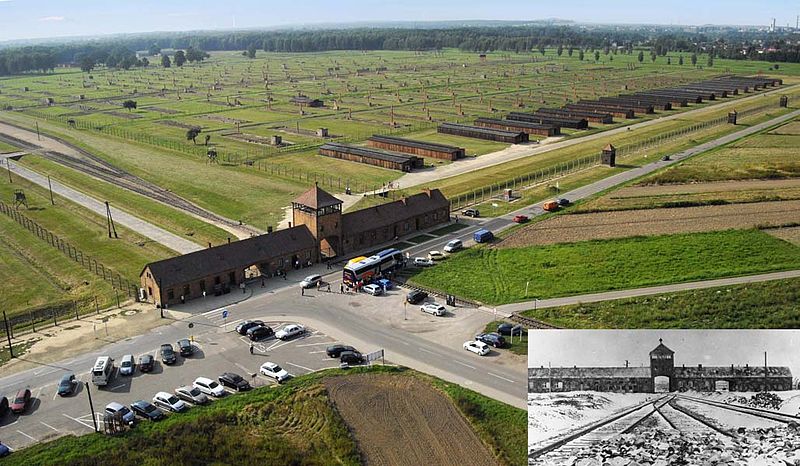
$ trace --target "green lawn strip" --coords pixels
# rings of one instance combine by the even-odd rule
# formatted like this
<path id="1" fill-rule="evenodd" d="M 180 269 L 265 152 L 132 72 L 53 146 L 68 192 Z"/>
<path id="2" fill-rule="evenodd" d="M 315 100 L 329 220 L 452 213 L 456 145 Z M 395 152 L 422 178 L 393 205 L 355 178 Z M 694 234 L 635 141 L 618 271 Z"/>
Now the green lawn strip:
<path id="1" fill-rule="evenodd" d="M 800 328 L 800 309 L 797 304 L 800 300 L 800 278 L 789 279 L 688 291 L 657 295 L 525 311 L 520 314 L 566 328 Z"/>
<path id="2" fill-rule="evenodd" d="M 505 350 L 523 356 L 528 354 L 528 336 L 526 331 L 522 336 L 514 335 L 513 342 L 511 336 L 504 336 L 508 346 L 503 347 L 501 351 Z M 504 321 L 494 321 L 487 324 L 484 329 L 484 333 L 497 332 L 498 325 L 508 322 Z"/>
<path id="3" fill-rule="evenodd" d="M 460 223 L 452 223 L 442 228 L 441 227 L 428 233 L 435 236 L 441 236 L 456 232 L 468 227 L 470 226 L 468 224 Z"/>
<path id="4" fill-rule="evenodd" d="M 414 237 L 413 237 L 406 240 L 404 241 L 409 242 L 415 244 L 420 244 L 430 240 L 434 238 L 427 235 L 419 235 Z"/>
<path id="5" fill-rule="evenodd" d="M 29 339 L 19 343 L 12 344 L 13 347 L 14 357 L 18 358 L 24 355 L 33 343 L 36 341 L 32 339 Z M 11 360 L 10 353 L 7 345 L 2 345 L 0 348 L 0 367 Z"/>
<path id="6" fill-rule="evenodd" d="M 519 248 L 471 248 L 434 267 L 422 271 L 413 278 L 412 282 L 489 304 L 502 304 L 526 300 L 532 297 L 547 298 L 742 275 L 791 269 L 800 267 L 800 248 L 756 230 L 730 230 L 714 232 L 627 238 Z"/>
<path id="7" fill-rule="evenodd" d="M 331 369 L 298 377 L 278 387 L 266 387 L 218 400 L 207 406 L 198 406 L 157 423 L 142 421 L 124 435 L 112 436 L 93 434 L 78 437 L 66 436 L 18 451 L 4 460 L 8 465 L 53 464 L 69 464 L 128 465 L 153 464 L 153 458 L 168 458 L 176 464 L 262 464 L 268 460 L 270 464 L 360 465 L 360 454 L 343 420 L 331 403 L 322 382 L 326 377 L 365 372 L 418 377 L 440 389 L 450 397 L 504 464 L 521 464 L 525 457 L 525 411 L 488 398 L 459 386 L 408 369 L 389 366 L 343 369 Z"/>
<path id="8" fill-rule="evenodd" d="M 0 141 L 0 154 L 7 153 L 17 152 L 19 149 L 13 146 L 2 141 Z"/>

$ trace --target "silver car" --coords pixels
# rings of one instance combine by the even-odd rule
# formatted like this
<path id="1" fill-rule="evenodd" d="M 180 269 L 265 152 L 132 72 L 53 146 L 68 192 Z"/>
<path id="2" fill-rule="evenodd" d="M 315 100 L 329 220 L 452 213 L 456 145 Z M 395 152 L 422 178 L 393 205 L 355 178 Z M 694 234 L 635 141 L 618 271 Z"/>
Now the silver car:
<path id="1" fill-rule="evenodd" d="M 209 398 L 199 389 L 195 387 L 187 386 L 183 386 L 175 389 L 175 394 L 179 399 L 200 405 L 205 404 L 209 402 Z"/>

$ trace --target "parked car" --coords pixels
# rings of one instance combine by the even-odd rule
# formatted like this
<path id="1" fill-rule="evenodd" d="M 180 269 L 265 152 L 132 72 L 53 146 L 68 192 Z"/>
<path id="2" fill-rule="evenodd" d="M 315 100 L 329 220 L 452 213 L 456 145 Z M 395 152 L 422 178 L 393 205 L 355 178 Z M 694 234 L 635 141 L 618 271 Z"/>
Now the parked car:
<path id="1" fill-rule="evenodd" d="M 317 286 L 322 280 L 321 275 L 311 275 L 306 277 L 302 280 L 300 284 L 302 288 L 312 288 Z"/>
<path id="2" fill-rule="evenodd" d="M 279 383 L 280 383 L 292 377 L 285 369 L 281 368 L 278 364 L 271 362 L 266 362 L 261 365 L 260 369 L 260 373 L 265 376 L 270 377 L 274 379 Z"/>
<path id="3" fill-rule="evenodd" d="M 561 198 L 557 200 L 559 206 L 567 206 L 571 203 L 569 199 L 563 198 Z"/>
<path id="4" fill-rule="evenodd" d="M 482 333 L 475 335 L 475 340 L 480 341 L 497 348 L 505 346 L 506 342 L 503 336 L 502 336 L 497 333 L 492 332 L 490 333 Z"/>
<path id="5" fill-rule="evenodd" d="M 129 405 L 134 414 L 153 421 L 157 421 L 163 419 L 165 416 L 164 412 L 157 407 L 153 404 L 145 400 L 138 400 Z"/>
<path id="6" fill-rule="evenodd" d="M 255 341 L 259 341 L 270 337 L 274 335 L 273 329 L 265 325 L 261 325 L 250 328 L 247 332 L 247 335 L 250 340 Z"/>
<path id="7" fill-rule="evenodd" d="M 282 340 L 286 340 L 302 334 L 305 332 L 305 328 L 301 325 L 297 324 L 290 324 L 283 327 L 282 329 L 275 333 L 275 338 Z"/>
<path id="8" fill-rule="evenodd" d="M 427 258 L 419 257 L 415 257 L 412 262 L 414 266 L 421 267 L 429 267 L 435 265 L 433 261 Z"/>
<path id="9" fill-rule="evenodd" d="M 153 398 L 153 404 L 164 409 L 174 412 L 181 412 L 188 409 L 188 405 L 176 396 L 167 392 L 158 392 Z"/>
<path id="10" fill-rule="evenodd" d="M 127 354 L 122 357 L 120 364 L 119 373 L 121 375 L 133 375 L 135 366 L 134 357 L 132 354 Z"/>
<path id="11" fill-rule="evenodd" d="M 375 281 L 375 284 L 382 288 L 385 292 L 393 288 L 393 284 L 391 280 L 384 278 L 382 278 Z"/>
<path id="12" fill-rule="evenodd" d="M 194 348 L 190 340 L 186 339 L 181 339 L 177 341 L 177 345 L 179 349 L 180 355 L 185 357 L 190 356 L 194 353 Z"/>
<path id="13" fill-rule="evenodd" d="M 555 201 L 549 201 L 545 202 L 542 206 L 543 210 L 550 212 L 558 210 L 559 206 L 558 202 L 554 200 Z"/>
<path id="14" fill-rule="evenodd" d="M 664 155 L 661 159 L 661 161 L 670 161 L 670 156 L 668 155 Z"/>
<path id="15" fill-rule="evenodd" d="M 430 251 L 428 255 L 428 259 L 435 261 L 437 261 L 445 259 L 446 257 L 442 252 L 434 250 L 435 251 Z"/>
<path id="16" fill-rule="evenodd" d="M 340 344 L 336 344 L 326 348 L 326 353 L 329 357 L 334 358 L 338 358 L 342 352 L 347 351 L 356 351 L 355 347 Z"/>
<path id="17" fill-rule="evenodd" d="M 523 335 L 523 327 L 520 325 L 516 325 L 509 323 L 503 323 L 498 325 L 497 332 L 502 335 Z"/>
<path id="18" fill-rule="evenodd" d="M 30 402 L 31 398 L 31 391 L 26 388 L 19 390 L 13 400 L 10 404 L 10 408 L 13 413 L 19 414 L 24 412 L 27 408 Z"/>
<path id="19" fill-rule="evenodd" d="M 264 325 L 264 322 L 257 320 L 245 320 L 236 326 L 235 331 L 241 335 L 247 335 L 248 330 L 254 327 Z"/>
<path id="20" fill-rule="evenodd" d="M 383 294 L 383 288 L 375 284 L 368 284 L 363 287 L 362 290 L 367 293 L 371 295 L 376 296 Z"/>
<path id="21" fill-rule="evenodd" d="M 462 215 L 469 217 L 477 218 L 481 215 L 478 209 L 467 209 L 462 211 Z"/>
<path id="22" fill-rule="evenodd" d="M 517 215 L 512 218 L 513 222 L 518 223 L 525 223 L 529 221 L 529 217 L 525 215 Z"/>
<path id="23" fill-rule="evenodd" d="M 406 301 L 411 304 L 417 304 L 423 301 L 428 297 L 428 293 L 424 291 L 420 290 L 413 290 L 407 294 Z"/>
<path id="24" fill-rule="evenodd" d="M 138 365 L 141 372 L 150 372 L 154 369 L 155 361 L 153 355 L 149 354 L 145 354 L 140 356 Z"/>
<path id="25" fill-rule="evenodd" d="M 178 388 L 174 391 L 176 396 L 182 400 L 190 402 L 197 405 L 201 405 L 205 404 L 209 402 L 209 398 L 199 388 L 192 386 L 183 386 Z"/>
<path id="26" fill-rule="evenodd" d="M 221 385 L 234 389 L 238 391 L 242 391 L 249 390 L 251 387 L 249 383 L 243 378 L 239 375 L 234 373 L 228 372 L 224 372 L 218 379 Z"/>
<path id="27" fill-rule="evenodd" d="M 204 377 L 198 377 L 193 383 L 193 387 L 197 388 L 202 392 L 207 395 L 213 396 L 218 398 L 226 395 L 227 393 L 221 385 L 215 381 L 211 379 Z"/>
<path id="28" fill-rule="evenodd" d="M 172 345 L 168 343 L 161 345 L 160 350 L 161 355 L 161 359 L 163 363 L 169 365 L 177 363 L 177 357 Z"/>
<path id="29" fill-rule="evenodd" d="M 0 397 L 0 418 L 4 417 L 10 410 L 8 398 L 4 397 Z"/>
<path id="30" fill-rule="evenodd" d="M 339 357 L 341 363 L 352 364 L 358 364 L 362 363 L 364 359 L 360 352 L 356 351 L 343 351 Z"/>
<path id="31" fill-rule="evenodd" d="M 105 406 L 105 412 L 112 415 L 119 413 L 122 417 L 122 421 L 130 425 L 134 423 L 135 416 L 133 412 L 125 406 L 117 402 L 112 402 Z"/>
<path id="32" fill-rule="evenodd" d="M 434 302 L 435 303 L 426 303 L 420 307 L 421 311 L 435 316 L 444 316 L 446 313 L 446 309 L 444 306 Z"/>
<path id="33" fill-rule="evenodd" d="M 490 351 L 489 347 L 485 343 L 478 341 L 468 341 L 463 344 L 463 348 L 469 351 L 477 354 L 481 356 L 488 354 Z"/>
<path id="34" fill-rule="evenodd" d="M 461 240 L 456 239 L 450 241 L 444 246 L 443 251 L 447 253 L 451 253 L 459 250 L 463 248 L 463 244 Z"/>
<path id="35" fill-rule="evenodd" d="M 485 229 L 481 229 L 473 233 L 473 240 L 477 243 L 483 243 L 492 241 L 494 237 L 492 232 Z"/>
<path id="36" fill-rule="evenodd" d="M 70 395 L 74 393 L 78 383 L 73 373 L 68 373 L 63 376 L 60 380 L 58 385 L 57 392 L 59 396 L 66 396 Z M 1 411 L 0 415 L 2 415 Z"/>
<path id="37" fill-rule="evenodd" d="M 10 454 L 11 452 L 10 448 L 7 446 L 1 443 L 0 444 L 0 457 L 4 457 Z"/>

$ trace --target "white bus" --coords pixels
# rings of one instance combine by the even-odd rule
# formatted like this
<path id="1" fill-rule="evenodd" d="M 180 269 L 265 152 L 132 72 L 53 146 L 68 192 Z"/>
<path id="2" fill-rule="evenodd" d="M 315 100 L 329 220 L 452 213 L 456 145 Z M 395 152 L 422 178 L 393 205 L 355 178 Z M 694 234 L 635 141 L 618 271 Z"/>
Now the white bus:
<path id="1" fill-rule="evenodd" d="M 103 386 L 107 384 L 113 373 L 114 369 L 114 360 L 108 356 L 100 356 L 96 361 L 92 371 L 92 382 L 98 386 Z"/>

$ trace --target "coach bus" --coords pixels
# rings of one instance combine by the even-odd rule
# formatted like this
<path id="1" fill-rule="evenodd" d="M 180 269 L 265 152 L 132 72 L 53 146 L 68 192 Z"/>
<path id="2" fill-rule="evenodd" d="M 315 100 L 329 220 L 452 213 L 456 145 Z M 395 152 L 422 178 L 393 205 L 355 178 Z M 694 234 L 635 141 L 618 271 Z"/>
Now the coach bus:
<path id="1" fill-rule="evenodd" d="M 112 358 L 108 356 L 101 356 L 96 361 L 92 371 L 92 382 L 98 386 L 102 386 L 107 385 L 113 373 L 114 367 Z"/>
<path id="2" fill-rule="evenodd" d="M 351 261 L 344 267 L 343 274 L 343 280 L 346 285 L 350 286 L 354 286 L 359 283 L 364 284 L 378 278 L 387 272 L 399 269 L 404 266 L 404 257 L 402 252 L 397 249 L 388 249 L 379 252 L 374 255 L 355 262 Z"/>

